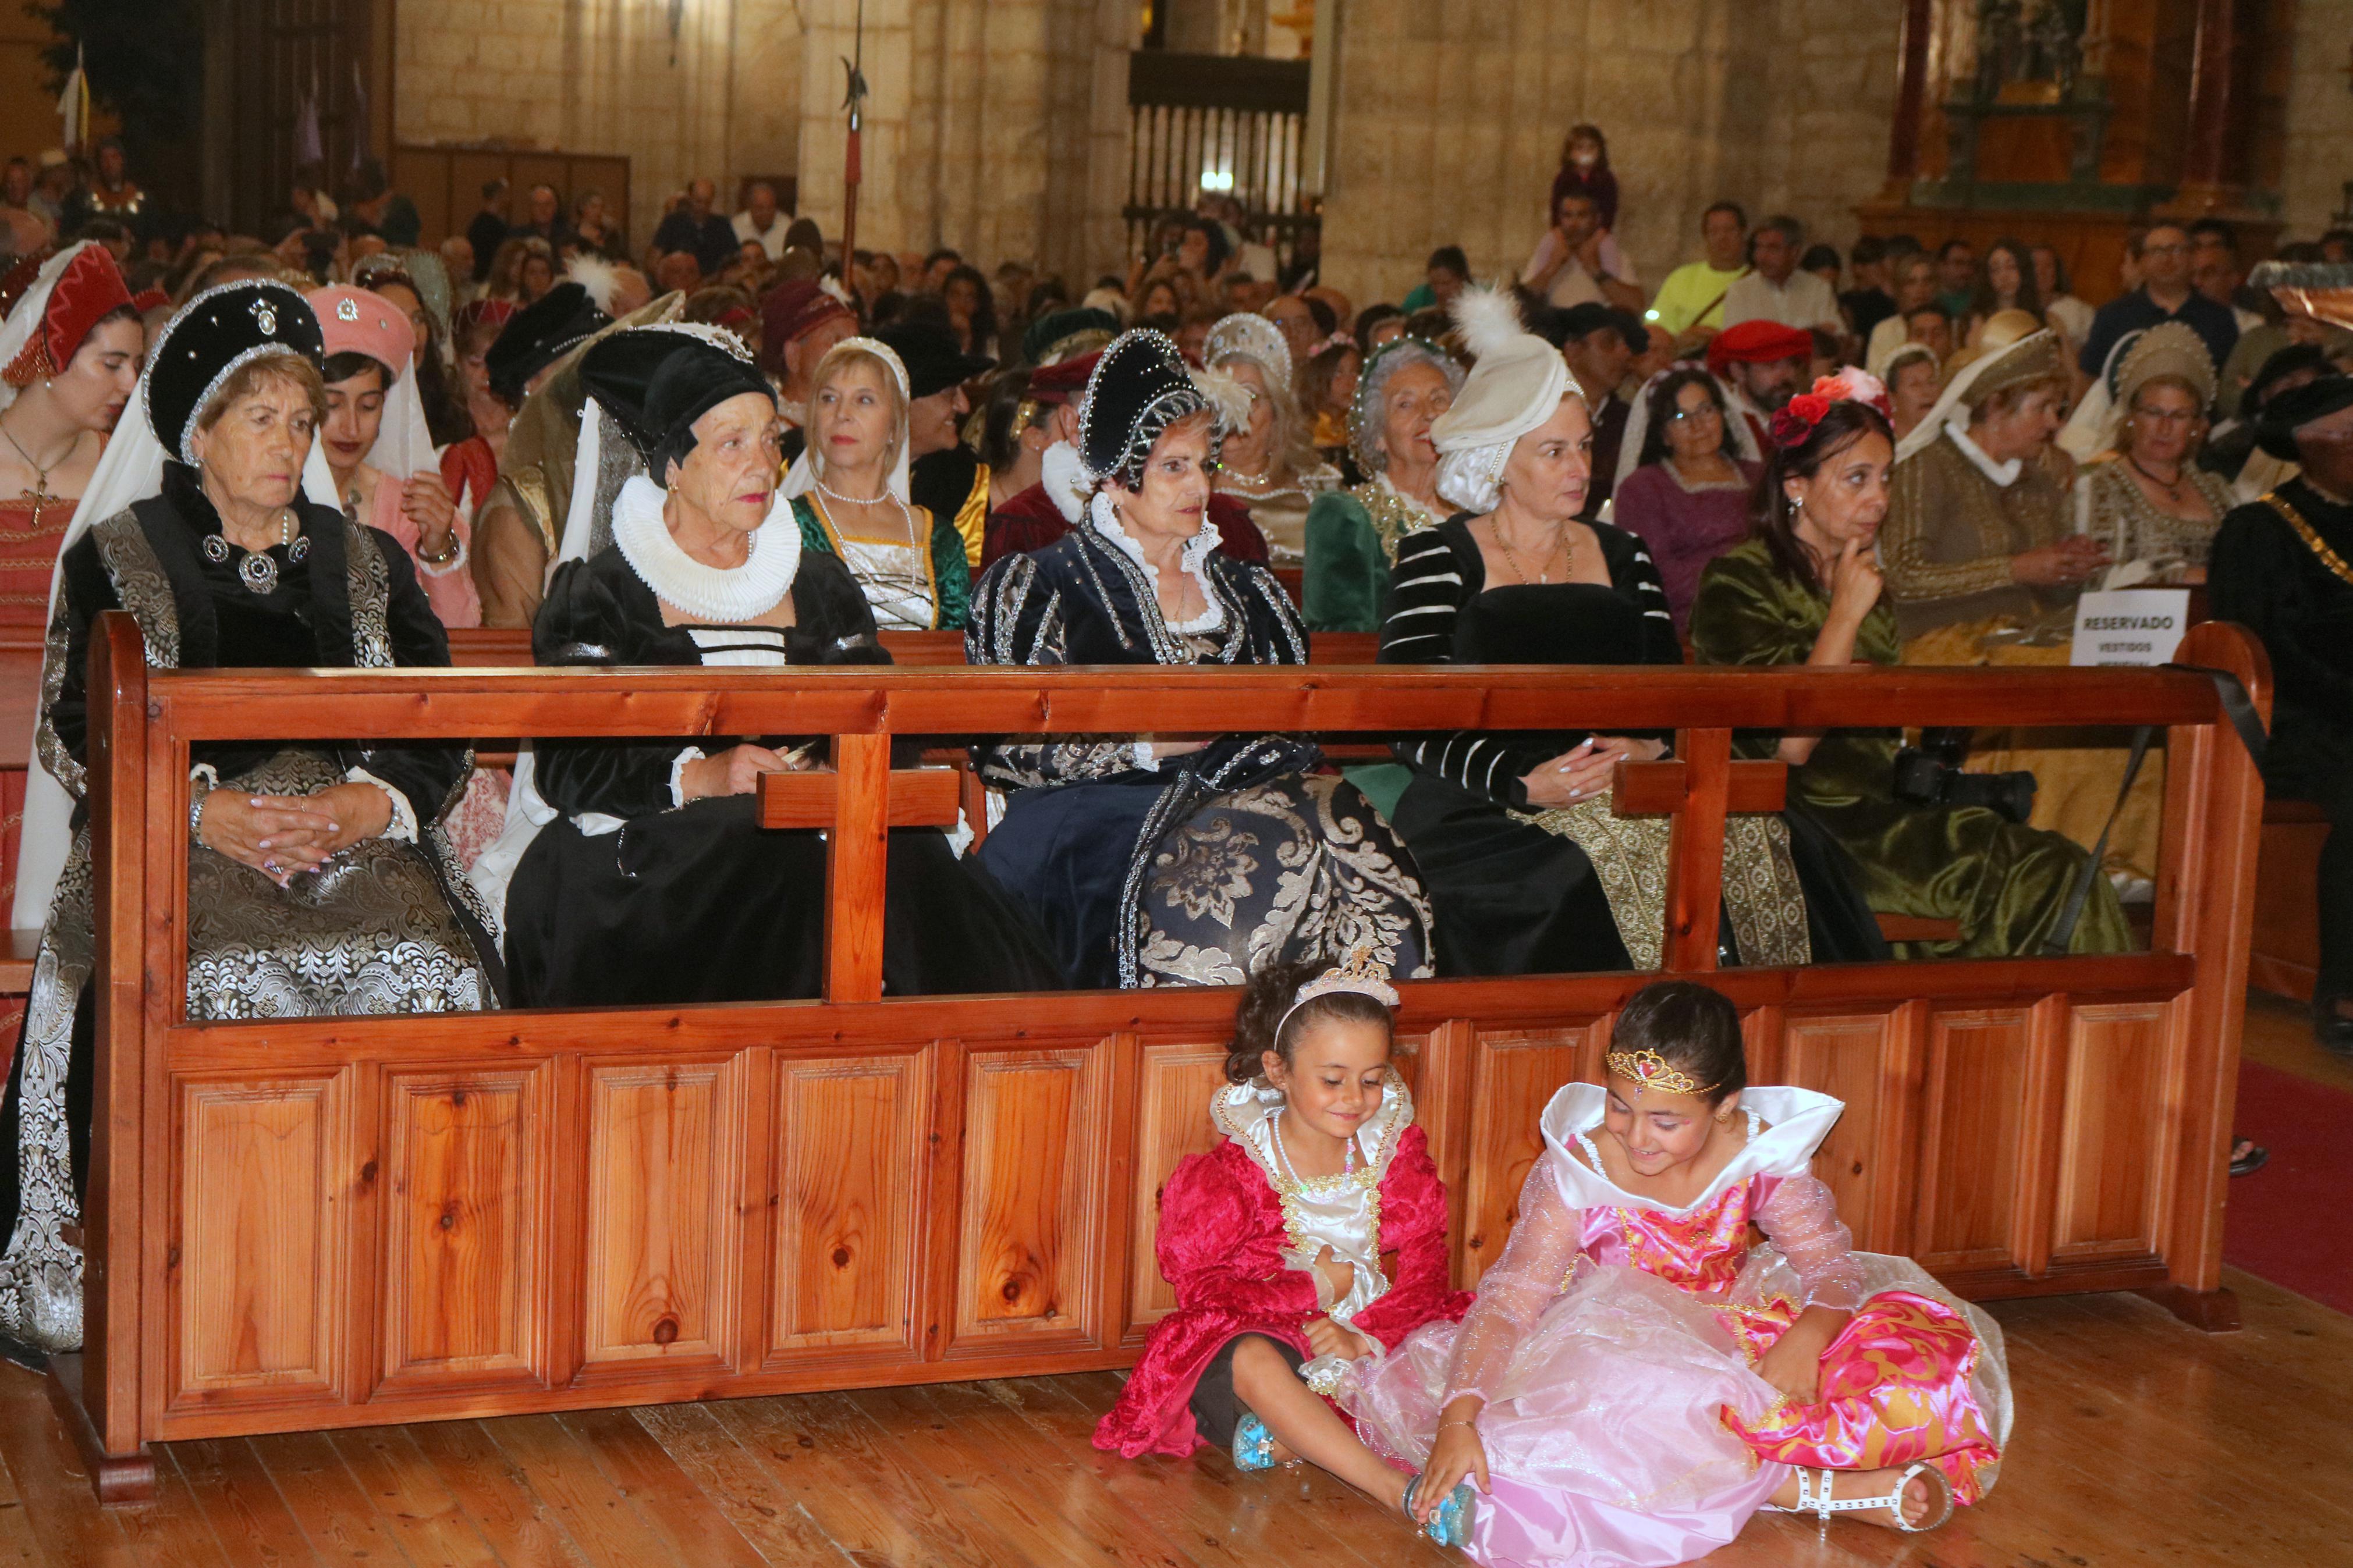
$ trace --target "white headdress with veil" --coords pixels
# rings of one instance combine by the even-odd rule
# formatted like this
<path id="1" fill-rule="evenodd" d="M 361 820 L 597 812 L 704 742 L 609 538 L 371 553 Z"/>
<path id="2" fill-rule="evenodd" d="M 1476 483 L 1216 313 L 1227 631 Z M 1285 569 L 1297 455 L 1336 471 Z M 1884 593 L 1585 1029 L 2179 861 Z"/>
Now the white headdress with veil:
<path id="1" fill-rule="evenodd" d="M 281 284 L 248 282 L 227 284 L 195 295 L 159 332 L 148 366 L 105 449 L 60 542 L 48 593 L 48 619 L 55 621 L 64 556 L 94 525 L 160 493 L 167 454 L 148 407 L 149 386 L 177 328 L 216 300 L 241 291 L 260 289 L 284 296 L 276 307 L 309 312 L 310 308 L 298 292 Z M 12 922 L 18 929 L 41 927 L 72 844 L 72 796 L 42 763 L 36 742 L 29 762 Z M 340 510 L 336 489 L 321 444 L 314 437 L 302 473 L 302 495 L 312 503 Z M 241 362 L 269 353 L 294 353 L 292 348 L 264 346 L 239 356 Z M 231 366 L 220 370 L 214 381 L 224 379 Z"/>

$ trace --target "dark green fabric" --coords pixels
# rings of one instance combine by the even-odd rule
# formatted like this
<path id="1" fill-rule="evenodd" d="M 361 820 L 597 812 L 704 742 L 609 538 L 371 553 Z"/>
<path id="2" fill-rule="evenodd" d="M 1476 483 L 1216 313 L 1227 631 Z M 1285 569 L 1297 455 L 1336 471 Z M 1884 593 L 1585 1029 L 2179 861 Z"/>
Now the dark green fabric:
<path id="1" fill-rule="evenodd" d="M 1916 806 L 1897 801 L 1892 792 L 1892 766 L 1901 738 L 1892 730 L 1841 730 L 1825 735 L 1806 764 L 1789 770 L 1789 800 L 1823 825 L 1860 867 L 1866 902 L 1878 912 L 1959 921 L 1961 942 L 1897 944 L 1904 957 L 2031 955 L 2060 916 L 2072 881 L 2088 858 L 2086 850 L 2061 836 L 2014 824 L 1988 809 Z M 1777 571 L 1764 544 L 1752 539 L 1715 560 L 1704 573 L 1691 618 L 1690 637 L 1699 663 L 1779 665 L 1805 663 L 1824 623 L 1829 600 Z M 2132 937 L 2111 883 L 2097 877 L 2070 946 L 2077 953 L 2131 952 Z M 1855 658 L 1885 666 L 1902 662 L 1896 618 L 1884 595 L 1862 623 Z M 1749 732 L 1737 737 L 1736 752 L 1746 757 L 1771 757 L 1781 737 L 1776 732 Z"/>
<path id="2" fill-rule="evenodd" d="M 963 630 L 967 624 L 971 596 L 971 577 L 962 542 L 953 517 L 934 513 L 932 519 L 931 551 L 937 602 L 934 629 Z M 807 496 L 797 496 L 791 502 L 805 547 L 829 555 L 835 554 L 832 542 Z"/>
<path id="3" fill-rule="evenodd" d="M 1308 510 L 1303 531 L 1303 616 L 1310 631 L 1373 633 L 1379 629 L 1382 606 L 1390 584 L 1390 566 L 1368 510 L 1356 497 L 1339 489 L 1318 494 Z"/>

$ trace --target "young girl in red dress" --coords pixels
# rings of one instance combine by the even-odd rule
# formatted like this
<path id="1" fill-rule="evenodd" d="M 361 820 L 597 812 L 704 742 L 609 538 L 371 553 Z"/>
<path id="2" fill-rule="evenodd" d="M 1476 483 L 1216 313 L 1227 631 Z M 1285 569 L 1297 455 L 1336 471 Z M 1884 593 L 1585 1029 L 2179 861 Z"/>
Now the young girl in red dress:
<path id="1" fill-rule="evenodd" d="M 1123 1394 L 1094 1432 L 1094 1446 L 1134 1458 L 1151 1452 L 1183 1457 L 1203 1444 L 1230 1445 L 1238 1468 L 1254 1470 L 1301 1458 L 1325 1468 L 1392 1509 L 1413 1515 L 1419 1480 L 1369 1450 L 1326 1396 L 1362 1375 L 1422 1324 L 1459 1321 L 1472 1298 L 1450 1288 L 1446 1198 L 1404 1083 L 1390 1066 L 1393 990 L 1378 972 L 1311 963 L 1273 967 L 1256 975 L 1243 994 L 1227 1078 L 1208 1109 L 1223 1140 L 1211 1152 L 1181 1161 L 1162 1189 L 1156 1256 L 1179 1305 L 1155 1327 Z M 1460 1486 L 1430 1512 L 1429 1534 L 1458 1545 L 1469 1531 L 1470 1489 Z"/>

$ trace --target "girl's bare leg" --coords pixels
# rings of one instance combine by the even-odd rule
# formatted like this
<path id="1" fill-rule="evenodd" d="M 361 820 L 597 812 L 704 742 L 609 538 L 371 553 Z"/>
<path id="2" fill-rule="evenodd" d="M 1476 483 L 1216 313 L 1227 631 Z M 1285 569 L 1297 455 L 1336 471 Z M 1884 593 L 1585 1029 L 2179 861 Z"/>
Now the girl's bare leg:
<path id="1" fill-rule="evenodd" d="M 1390 1508 L 1401 1510 L 1407 1477 L 1372 1452 L 1323 1398 L 1309 1389 L 1266 1339 L 1250 1334 L 1238 1342 L 1231 1362 L 1234 1389 L 1240 1401 L 1260 1416 L 1277 1441 L 1277 1458 L 1298 1457 L 1324 1469 Z"/>

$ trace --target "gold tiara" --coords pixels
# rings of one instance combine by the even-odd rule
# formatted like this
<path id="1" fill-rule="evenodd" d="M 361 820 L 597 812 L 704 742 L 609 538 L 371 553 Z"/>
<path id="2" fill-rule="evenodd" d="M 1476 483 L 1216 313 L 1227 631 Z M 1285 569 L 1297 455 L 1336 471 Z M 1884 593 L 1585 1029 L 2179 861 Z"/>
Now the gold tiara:
<path id="1" fill-rule="evenodd" d="M 1659 1089 L 1676 1094 L 1697 1096 L 1711 1091 L 1715 1085 L 1702 1086 L 1691 1076 L 1672 1067 L 1655 1050 L 1645 1049 L 1638 1051 L 1610 1051 L 1606 1058 L 1609 1071 L 1631 1080 L 1641 1089 Z"/>
<path id="2" fill-rule="evenodd" d="M 1321 996 L 1346 991 L 1365 994 L 1391 1009 L 1398 1005 L 1398 994 L 1389 981 L 1389 972 L 1368 943 L 1361 943 L 1350 952 L 1343 963 L 1301 985 L 1293 1003 L 1278 1022 L 1271 1038 L 1280 1040 L 1283 1026 L 1301 1007 Z"/>

